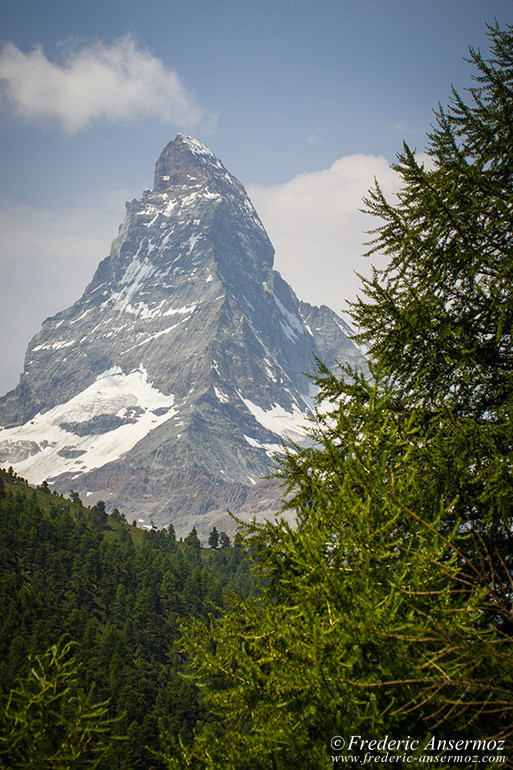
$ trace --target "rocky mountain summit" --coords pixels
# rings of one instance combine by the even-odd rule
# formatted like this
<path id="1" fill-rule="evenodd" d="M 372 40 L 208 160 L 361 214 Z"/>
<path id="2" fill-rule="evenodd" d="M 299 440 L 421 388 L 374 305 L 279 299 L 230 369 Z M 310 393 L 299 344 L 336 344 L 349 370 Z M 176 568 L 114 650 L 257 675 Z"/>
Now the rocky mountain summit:
<path id="1" fill-rule="evenodd" d="M 205 145 L 182 133 L 166 146 L 156 164 L 153 189 L 127 204 L 127 212 L 109 256 L 100 263 L 88 288 L 73 306 L 46 320 L 29 344 L 19 385 L 0 401 L 0 466 L 10 466 L 34 484 L 47 479 L 51 487 L 63 492 L 78 491 L 86 502 L 102 499 L 126 514 L 163 527 L 172 520 L 178 535 L 187 534 L 194 524 L 202 537 L 213 527 L 233 529 L 225 509 L 242 516 L 269 515 L 278 510 L 281 491 L 275 481 L 265 479 L 284 438 L 298 439 L 311 404 L 310 382 L 304 374 L 312 369 L 315 354 L 331 367 L 336 361 L 363 365 L 363 356 L 350 339 L 351 330 L 331 309 L 302 303 L 273 267 L 274 249 L 244 189 Z"/>

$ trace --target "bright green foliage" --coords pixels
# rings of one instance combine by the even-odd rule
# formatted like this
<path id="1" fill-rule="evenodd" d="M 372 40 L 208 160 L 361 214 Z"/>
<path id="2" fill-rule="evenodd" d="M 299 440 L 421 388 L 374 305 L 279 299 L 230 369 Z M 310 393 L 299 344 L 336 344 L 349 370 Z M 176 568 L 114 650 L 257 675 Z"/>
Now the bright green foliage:
<path id="1" fill-rule="evenodd" d="M 481 565 L 498 596 L 500 621 L 511 630 L 510 577 L 513 571 L 513 478 L 511 457 L 513 450 L 513 65 L 513 26 L 489 28 L 492 59 L 486 60 L 478 51 L 470 50 L 470 61 L 476 70 L 468 104 L 454 89 L 448 110 L 439 108 L 428 146 L 429 164 L 422 165 L 407 145 L 394 168 L 403 180 L 398 202 L 388 203 L 377 185 L 367 201 L 368 210 L 382 219 L 369 253 L 381 251 L 391 256 L 388 267 L 363 284 L 364 296 L 352 307 L 361 342 L 370 343 L 373 357 L 391 373 L 399 390 L 414 408 L 424 408 L 424 443 L 430 447 L 423 460 L 425 479 L 447 501 L 454 500 L 453 519 L 459 518 L 481 541 Z"/>
<path id="2" fill-rule="evenodd" d="M 339 379 L 320 364 L 317 382 L 322 409 L 314 422 L 311 447 L 290 452 L 280 472 L 288 487 L 299 524 L 293 529 L 283 521 L 249 529 L 249 541 L 257 552 L 263 587 L 262 599 L 235 605 L 223 618 L 212 618 L 208 629 L 199 618 L 185 633 L 193 675 L 201 684 L 212 717 L 188 749 L 175 744 L 169 766 L 237 770 L 333 767 L 330 738 L 358 734 L 373 738 L 413 736 L 423 740 L 432 730 L 439 737 L 512 737 L 513 701 L 512 524 L 513 290 L 513 28 L 491 27 L 492 61 L 470 50 L 477 73 L 469 107 L 455 91 L 448 111 L 440 108 L 430 142 L 426 167 L 406 145 L 394 168 L 404 183 L 397 203 L 388 203 L 377 185 L 366 205 L 381 220 L 371 250 L 389 254 L 390 266 L 363 284 L 364 297 L 353 308 L 360 341 L 370 344 L 371 379 L 345 371 Z"/>
<path id="3" fill-rule="evenodd" d="M 260 568 L 267 584 L 261 601 L 246 602 L 212 623 L 208 632 L 200 621 L 190 626 L 186 641 L 193 662 L 194 676 L 203 682 L 208 707 L 214 718 L 199 736 L 188 760 L 195 768 L 318 768 L 332 766 L 330 743 L 332 736 L 356 734 L 379 738 L 386 733 L 425 737 L 429 728 L 437 726 L 437 736 L 463 729 L 478 704 L 482 715 L 473 723 L 472 734 L 491 725 L 496 732 L 508 724 L 513 708 L 506 643 L 500 644 L 489 630 L 478 631 L 479 607 L 486 591 L 469 587 L 453 532 L 442 534 L 440 524 L 447 512 L 439 500 L 427 506 L 414 458 L 419 432 L 414 413 L 406 417 L 393 391 L 381 384 L 371 386 L 360 376 L 344 383 L 326 372 L 318 379 L 322 397 L 336 401 L 331 413 L 319 418 L 314 432 L 319 444 L 296 454 L 290 453 L 283 473 L 296 490 L 292 503 L 298 514 L 299 526 L 293 530 L 283 521 L 253 529 L 251 539 L 258 549 Z M 504 717 L 489 722 L 489 712 L 496 709 L 499 698 Z M 452 715 L 449 725 L 440 724 L 450 711 Z M 495 694 L 493 710 L 486 703 Z"/>
<path id="4" fill-rule="evenodd" d="M 0 733 L 0 759 L 2 768 L 37 768 L 41 770 L 67 770 L 71 768 L 109 768 L 108 756 L 112 756 L 113 740 L 111 733 L 115 720 L 109 718 L 107 702 L 99 703 L 94 701 L 91 690 L 85 692 L 80 686 L 77 661 L 70 655 L 72 644 L 56 644 L 41 656 L 36 656 L 28 676 L 18 682 L 17 687 L 11 691 L 2 713 Z"/>

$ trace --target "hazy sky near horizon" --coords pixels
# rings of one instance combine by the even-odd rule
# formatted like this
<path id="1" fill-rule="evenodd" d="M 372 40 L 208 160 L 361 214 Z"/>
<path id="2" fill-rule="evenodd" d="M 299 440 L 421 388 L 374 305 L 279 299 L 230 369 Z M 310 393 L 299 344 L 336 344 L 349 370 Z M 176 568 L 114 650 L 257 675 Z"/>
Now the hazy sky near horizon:
<path id="1" fill-rule="evenodd" d="M 369 272 L 369 261 L 362 259 L 365 230 L 373 225 L 358 209 L 375 176 L 390 195 L 398 183 L 389 167 L 404 141 L 422 153 L 436 106 L 449 100 L 451 83 L 461 91 L 470 85 L 472 69 L 464 60 L 470 45 L 487 52 L 486 22 L 513 23 L 513 0 L 260 0 L 19 0 L 0 0 L 0 289 L 1 337 L 0 395 L 17 385 L 27 344 L 45 319 L 78 300 L 113 239 L 124 216 L 124 203 L 152 185 L 154 164 L 162 149 L 180 130 L 204 141 L 246 187 L 276 248 L 275 265 L 301 299 L 342 310 L 359 288 L 354 271 Z"/>

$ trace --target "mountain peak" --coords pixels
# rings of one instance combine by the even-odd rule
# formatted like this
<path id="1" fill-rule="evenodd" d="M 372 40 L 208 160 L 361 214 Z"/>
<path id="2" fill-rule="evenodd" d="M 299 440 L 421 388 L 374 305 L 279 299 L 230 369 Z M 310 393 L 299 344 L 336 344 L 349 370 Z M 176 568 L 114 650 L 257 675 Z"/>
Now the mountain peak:
<path id="1" fill-rule="evenodd" d="M 154 186 L 154 192 L 162 192 L 185 185 L 190 186 L 206 185 L 225 188 L 227 184 L 241 193 L 246 193 L 239 181 L 228 172 L 221 162 L 208 147 L 195 138 L 181 133 L 162 150 L 155 167 Z"/>
<path id="2" fill-rule="evenodd" d="M 175 144 L 178 146 L 183 146 L 190 150 L 193 154 L 205 156 L 217 161 L 217 159 L 208 147 L 196 138 L 180 132 L 171 144 Z"/>
<path id="3" fill-rule="evenodd" d="M 267 516 L 280 508 L 282 492 L 277 482 L 265 480 L 283 438 L 301 441 L 304 419 L 310 408 L 310 383 L 306 376 L 316 355 L 328 366 L 343 360 L 363 364 L 362 356 L 347 336 L 349 332 L 334 312 L 300 303 L 289 285 L 273 269 L 274 249 L 243 187 L 203 143 L 181 133 L 163 149 L 156 165 L 155 189 L 130 202 L 109 256 L 102 261 L 80 300 L 47 321 L 28 346 L 24 372 L 17 390 L 0 400 L 0 465 L 10 466 L 35 484 L 47 478 L 54 488 L 67 493 L 71 489 L 121 508 L 125 513 L 164 525 L 172 521 L 179 536 L 185 536 L 193 524 L 205 539 L 213 525 L 228 532 L 227 507 L 241 517 Z"/>

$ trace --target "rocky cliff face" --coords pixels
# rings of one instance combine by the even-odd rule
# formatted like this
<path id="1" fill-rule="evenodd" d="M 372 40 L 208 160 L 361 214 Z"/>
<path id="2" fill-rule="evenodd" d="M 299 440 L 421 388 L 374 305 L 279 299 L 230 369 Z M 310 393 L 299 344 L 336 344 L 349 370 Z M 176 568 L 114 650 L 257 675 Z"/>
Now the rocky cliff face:
<path id="1" fill-rule="evenodd" d="M 311 402 L 307 377 L 316 354 L 330 366 L 336 361 L 363 365 L 363 356 L 349 339 L 350 329 L 331 309 L 300 303 L 291 289 L 273 268 L 274 249 L 242 185 L 202 143 L 181 134 L 165 148 L 157 162 L 153 189 L 127 204 L 127 214 L 108 257 L 103 260 L 78 303 L 47 320 L 29 345 L 19 386 L 0 401 L 0 466 L 12 465 L 19 474 L 36 484 L 47 478 L 51 486 L 66 493 L 72 488 L 90 503 L 101 498 L 127 515 L 164 525 L 172 521 L 178 534 L 186 534 L 194 524 L 203 536 L 214 526 L 231 529 L 226 508 L 239 515 L 270 514 L 279 508 L 280 491 L 274 481 L 263 480 L 284 438 L 299 438 Z"/>

